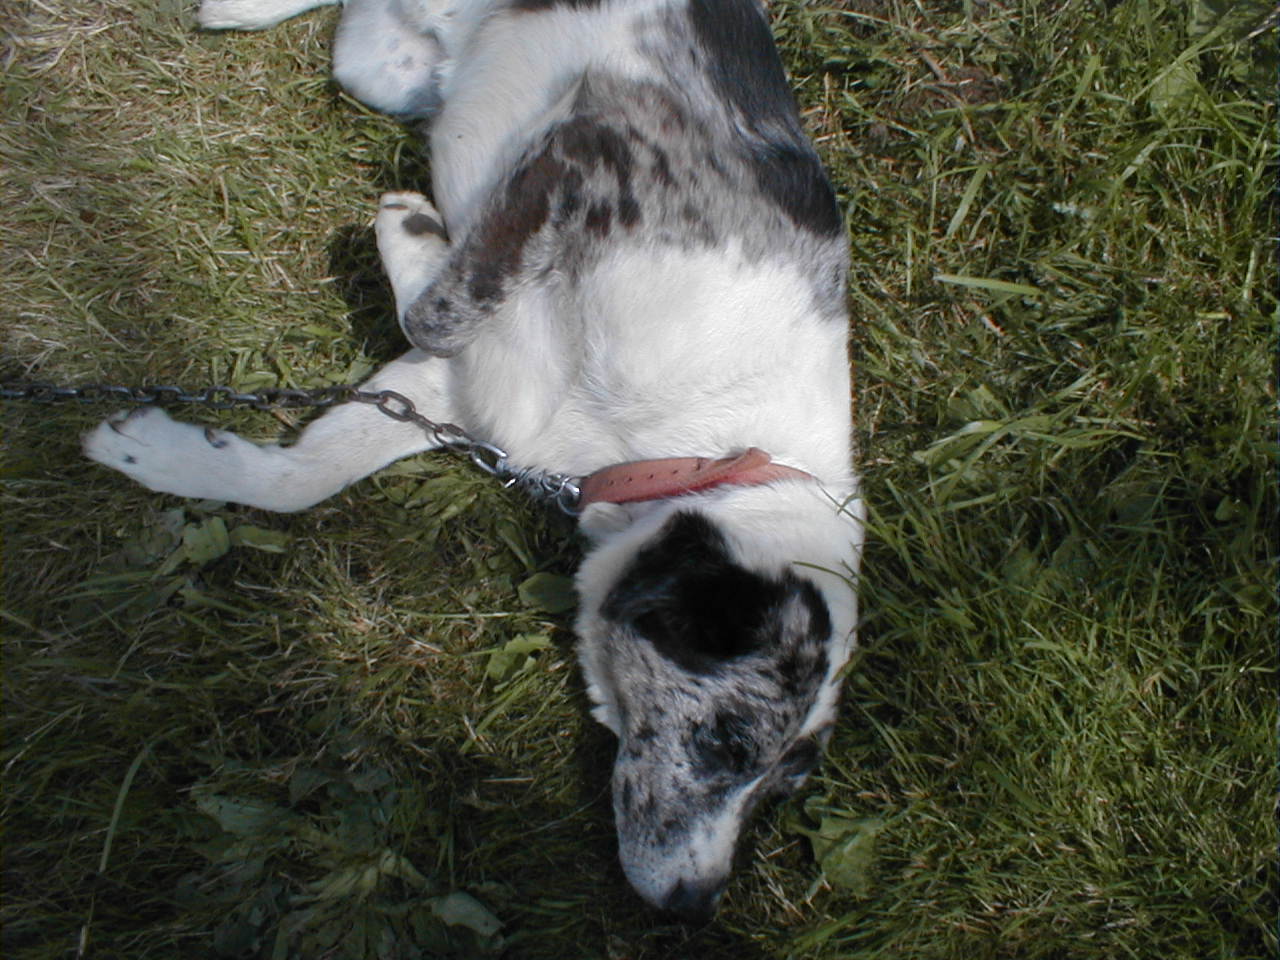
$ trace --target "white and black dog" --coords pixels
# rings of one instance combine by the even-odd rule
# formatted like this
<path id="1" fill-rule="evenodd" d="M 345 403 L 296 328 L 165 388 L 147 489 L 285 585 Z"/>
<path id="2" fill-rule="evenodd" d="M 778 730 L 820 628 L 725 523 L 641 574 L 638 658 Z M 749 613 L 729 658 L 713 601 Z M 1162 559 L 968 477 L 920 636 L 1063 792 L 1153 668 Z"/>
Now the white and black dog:
<path id="1" fill-rule="evenodd" d="M 453 422 L 505 449 L 515 464 L 582 476 L 625 461 L 626 481 L 666 469 L 665 457 L 725 458 L 710 483 L 645 486 L 642 494 L 587 504 L 579 522 L 592 544 L 578 572 L 580 657 L 597 717 L 620 739 L 612 783 L 621 860 L 630 882 L 649 903 L 691 918 L 707 918 L 719 903 L 742 826 L 760 799 L 798 787 L 816 760 L 833 723 L 841 672 L 853 645 L 863 509 L 853 468 L 844 221 L 803 127 L 758 0 L 348 0 L 335 43 L 335 75 L 351 94 L 388 114 L 429 121 L 434 207 L 419 194 L 387 194 L 375 221 L 378 244 L 410 350 L 365 385 L 400 392 L 432 419 Z M 114 416 L 85 437 L 87 454 L 154 490 L 288 511 L 306 508 L 394 460 L 432 447 L 423 430 L 351 402 L 315 420 L 292 446 L 261 446 L 227 433 L 176 422 L 155 408 Z M 212 28 L 262 28 L 330 0 L 205 0 L 199 19 Z"/>

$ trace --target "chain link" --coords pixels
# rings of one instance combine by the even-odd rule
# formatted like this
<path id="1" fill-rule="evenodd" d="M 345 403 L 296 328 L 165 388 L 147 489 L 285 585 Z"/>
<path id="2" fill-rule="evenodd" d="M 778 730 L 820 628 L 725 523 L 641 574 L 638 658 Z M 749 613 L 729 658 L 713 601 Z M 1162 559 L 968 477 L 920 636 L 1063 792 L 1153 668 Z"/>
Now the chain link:
<path id="1" fill-rule="evenodd" d="M 580 494 L 580 477 L 511 465 L 507 452 L 496 445 L 476 439 L 456 424 L 434 422 L 419 412 L 412 400 L 393 390 L 364 391 L 348 384 L 310 389 L 270 388 L 254 392 L 241 392 L 219 384 L 192 393 L 171 385 L 124 386 L 95 383 L 72 387 L 40 382 L 0 382 L 0 400 L 22 400 L 39 403 L 74 401 L 83 403 L 120 402 L 144 405 L 191 404 L 217 409 L 248 407 L 265 411 L 286 408 L 326 408 L 340 403 L 355 402 L 371 405 L 390 419 L 419 426 L 441 447 L 470 460 L 475 466 L 501 481 L 506 487 L 515 487 L 536 500 L 552 503 L 567 514 L 576 515 Z"/>

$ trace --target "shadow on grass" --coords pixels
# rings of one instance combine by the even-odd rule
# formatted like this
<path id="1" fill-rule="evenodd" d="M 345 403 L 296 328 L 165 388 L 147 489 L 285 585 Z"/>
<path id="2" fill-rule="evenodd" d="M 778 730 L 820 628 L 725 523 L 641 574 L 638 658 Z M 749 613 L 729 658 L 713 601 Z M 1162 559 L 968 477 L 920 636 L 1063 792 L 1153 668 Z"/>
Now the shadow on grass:
<path id="1" fill-rule="evenodd" d="M 395 320 L 395 305 L 390 286 L 382 270 L 372 226 L 352 223 L 337 230 L 327 245 L 329 275 L 335 279 L 335 288 L 348 307 L 348 317 L 353 338 L 363 343 L 366 354 L 379 363 L 387 362 L 404 352 L 408 346 Z"/>
<path id="2" fill-rule="evenodd" d="M 349 307 L 352 333 L 365 342 L 368 354 L 383 363 L 402 353 L 408 347 L 395 321 L 395 305 L 390 286 L 382 268 L 374 230 L 370 222 L 344 226 L 335 233 L 327 245 L 330 275 L 335 278 L 338 292 Z M 432 196 L 426 125 L 407 127 L 384 157 L 368 171 L 370 183 L 381 193 L 393 191 L 415 191 Z"/>
<path id="3" fill-rule="evenodd" d="M 396 323 L 394 297 L 382 267 L 371 217 L 369 221 L 340 227 L 327 243 L 328 273 L 335 281 L 335 288 L 348 307 L 352 335 L 365 344 L 367 355 L 379 362 L 386 362 L 402 353 L 408 346 Z M 414 190 L 431 195 L 430 168 L 426 153 L 425 130 L 409 128 L 388 155 L 369 171 L 371 184 L 380 192 Z"/>

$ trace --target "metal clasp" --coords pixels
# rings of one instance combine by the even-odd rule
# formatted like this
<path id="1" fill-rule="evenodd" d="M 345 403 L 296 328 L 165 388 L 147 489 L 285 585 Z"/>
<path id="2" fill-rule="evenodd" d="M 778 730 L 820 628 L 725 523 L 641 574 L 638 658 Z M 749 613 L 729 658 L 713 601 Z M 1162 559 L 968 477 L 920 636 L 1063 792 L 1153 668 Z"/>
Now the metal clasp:
<path id="1" fill-rule="evenodd" d="M 496 477 L 505 477 L 508 473 L 508 455 L 504 449 L 490 443 L 473 439 L 469 441 L 467 453 L 472 462 L 482 470 Z"/>

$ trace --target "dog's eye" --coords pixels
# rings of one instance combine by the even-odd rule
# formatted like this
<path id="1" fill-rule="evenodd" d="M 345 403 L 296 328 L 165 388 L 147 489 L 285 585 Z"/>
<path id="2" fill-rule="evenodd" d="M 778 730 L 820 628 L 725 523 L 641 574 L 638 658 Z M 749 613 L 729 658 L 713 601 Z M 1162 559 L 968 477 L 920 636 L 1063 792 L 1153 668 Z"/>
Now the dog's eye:
<path id="1" fill-rule="evenodd" d="M 733 742 L 724 742 L 708 740 L 695 743 L 694 756 L 695 767 L 702 773 L 736 773 L 745 770 L 748 764 L 749 752 Z"/>
<path id="2" fill-rule="evenodd" d="M 726 773 L 736 775 L 746 773 L 756 760 L 758 751 L 751 733 L 751 724 L 746 718 L 730 713 L 718 713 L 708 722 L 697 724 L 690 743 L 692 762 L 704 774 Z"/>

